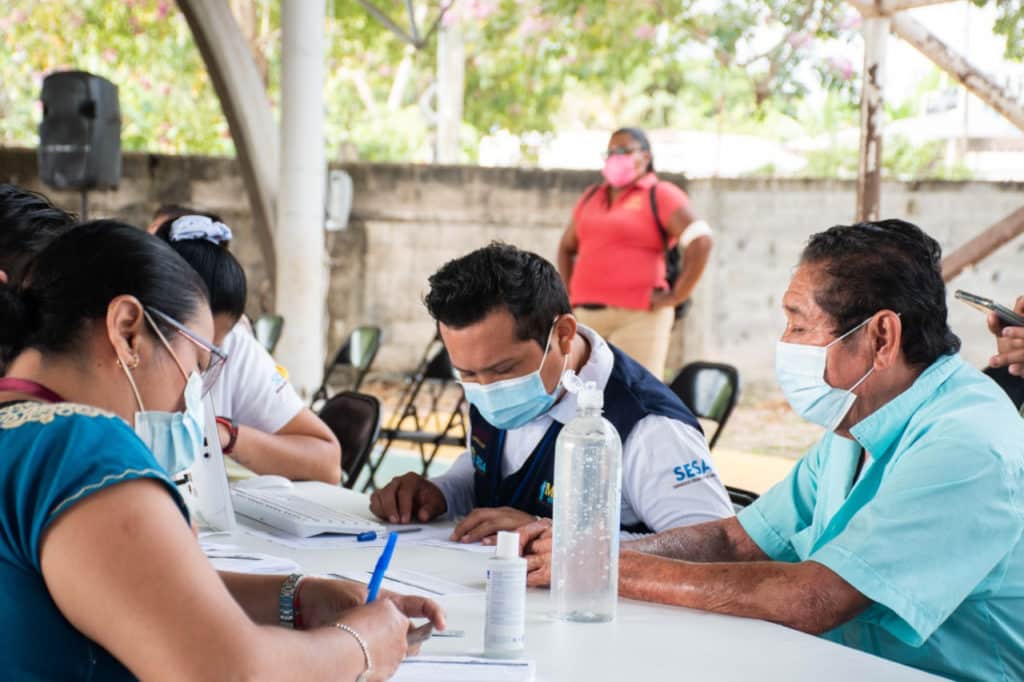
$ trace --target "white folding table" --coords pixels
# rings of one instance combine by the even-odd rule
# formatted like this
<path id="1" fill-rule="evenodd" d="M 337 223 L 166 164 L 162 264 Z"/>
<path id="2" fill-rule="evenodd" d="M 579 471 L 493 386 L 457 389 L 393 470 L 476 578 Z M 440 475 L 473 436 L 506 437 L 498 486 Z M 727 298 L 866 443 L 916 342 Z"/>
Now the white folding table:
<path id="1" fill-rule="evenodd" d="M 616 621 L 604 624 L 564 623 L 552 619 L 548 590 L 530 589 L 527 596 L 526 657 L 536 661 L 538 682 L 595 681 L 715 680 L 720 681 L 839 682 L 936 680 L 941 678 L 768 622 L 712 614 L 621 599 Z M 215 539 L 245 549 L 294 559 L 306 573 L 325 573 L 343 570 L 372 571 L 381 548 L 353 545 L 344 549 L 322 550 L 293 549 L 246 533 L 243 526 L 230 536 Z M 412 570 L 483 589 L 487 554 L 415 545 L 408 534 L 400 538 L 391 567 Z M 446 611 L 449 628 L 466 631 L 463 638 L 434 638 L 425 643 L 421 653 L 435 655 L 481 655 L 485 601 L 482 595 L 439 598 Z M 367 496 L 318 483 L 297 483 L 294 491 L 314 500 L 369 517 Z"/>

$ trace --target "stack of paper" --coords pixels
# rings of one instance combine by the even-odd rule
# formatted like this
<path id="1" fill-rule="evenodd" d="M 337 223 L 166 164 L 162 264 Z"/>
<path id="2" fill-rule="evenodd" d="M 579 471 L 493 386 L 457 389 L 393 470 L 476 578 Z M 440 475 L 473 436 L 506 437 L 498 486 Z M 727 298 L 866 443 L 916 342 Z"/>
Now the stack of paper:
<path id="1" fill-rule="evenodd" d="M 388 532 L 395 530 L 401 533 L 400 545 L 412 545 L 446 541 L 451 533 L 450 528 L 443 526 L 411 525 L 387 525 L 385 531 L 380 533 L 376 540 L 359 542 L 358 536 L 349 534 L 331 534 L 327 533 L 305 538 L 296 537 L 285 532 L 265 527 L 258 528 L 251 525 L 242 526 L 243 532 L 254 537 L 293 549 L 308 550 L 332 550 L 346 548 L 382 548 L 386 543 Z"/>
<path id="2" fill-rule="evenodd" d="M 216 570 L 221 571 L 256 574 L 287 574 L 300 572 L 300 568 L 297 563 L 289 559 L 265 554 L 244 552 L 221 546 L 217 548 L 204 548 L 205 553 Z"/>
<path id="3" fill-rule="evenodd" d="M 435 682 L 441 680 L 448 682 L 532 682 L 535 677 L 535 665 L 534 661 L 487 659 L 464 657 L 420 656 L 405 659 L 392 679 L 393 682 Z"/>
<path id="4" fill-rule="evenodd" d="M 474 543 L 463 543 L 451 541 L 447 539 L 426 539 L 419 543 L 422 546 L 426 546 L 452 550 L 463 551 L 493 555 L 496 549 L 494 545 L 484 545 L 480 542 Z"/>
<path id="5" fill-rule="evenodd" d="M 391 569 L 386 572 L 382 583 L 381 588 L 388 591 L 404 595 L 434 598 L 483 594 L 481 590 L 438 578 L 430 575 L 408 570 Z M 329 576 L 367 584 L 372 576 L 372 571 L 341 571 L 328 574 Z"/>

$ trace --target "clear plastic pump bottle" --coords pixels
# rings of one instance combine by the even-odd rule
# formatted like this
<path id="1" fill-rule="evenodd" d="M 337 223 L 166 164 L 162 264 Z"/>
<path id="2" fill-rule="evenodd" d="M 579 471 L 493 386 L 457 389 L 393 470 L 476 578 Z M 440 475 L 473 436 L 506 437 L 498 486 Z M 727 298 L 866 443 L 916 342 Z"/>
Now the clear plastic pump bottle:
<path id="1" fill-rule="evenodd" d="M 555 616 L 562 620 L 585 622 L 604 622 L 614 620 L 617 606 L 621 491 L 621 438 L 612 424 L 602 417 L 603 394 L 592 381 L 584 385 L 574 373 L 567 372 L 562 384 L 570 391 L 577 393 L 578 415 L 563 427 L 557 439 L 554 482 L 553 540 L 551 590 Z"/>

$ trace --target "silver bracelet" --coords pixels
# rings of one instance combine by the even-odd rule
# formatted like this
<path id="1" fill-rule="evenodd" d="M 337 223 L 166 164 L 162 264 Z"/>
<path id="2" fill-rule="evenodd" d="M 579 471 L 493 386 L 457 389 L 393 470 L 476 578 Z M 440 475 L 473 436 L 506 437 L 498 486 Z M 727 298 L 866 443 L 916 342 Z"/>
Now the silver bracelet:
<path id="1" fill-rule="evenodd" d="M 356 641 L 362 651 L 365 661 L 365 671 L 356 678 L 356 682 L 367 682 L 372 671 L 372 665 L 368 646 L 362 636 L 351 627 L 343 623 L 334 623 L 334 627 L 351 635 Z"/>
<path id="2" fill-rule="evenodd" d="M 291 629 L 295 629 L 295 594 L 297 593 L 299 585 L 305 576 L 301 574 L 291 574 L 285 580 L 282 585 L 279 595 L 279 621 L 282 626 Z"/>

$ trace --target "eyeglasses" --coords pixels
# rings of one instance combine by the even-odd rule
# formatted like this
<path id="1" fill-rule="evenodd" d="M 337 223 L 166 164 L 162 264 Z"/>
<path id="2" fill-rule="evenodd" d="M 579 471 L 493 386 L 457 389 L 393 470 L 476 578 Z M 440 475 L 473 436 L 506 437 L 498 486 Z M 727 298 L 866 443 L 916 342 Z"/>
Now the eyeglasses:
<path id="1" fill-rule="evenodd" d="M 603 156 L 606 160 L 611 157 L 621 155 L 628 155 L 636 152 L 647 151 L 641 147 L 635 147 L 615 147 L 607 149 L 603 154 Z"/>
<path id="2" fill-rule="evenodd" d="M 214 344 L 203 339 L 191 331 L 184 325 L 168 315 L 152 307 L 146 307 L 145 312 L 149 315 L 155 316 L 174 329 L 192 343 L 210 354 L 209 364 L 201 374 L 203 385 L 203 396 L 205 397 L 216 383 L 228 358 L 227 354 L 220 348 Z M 166 344 L 168 342 L 154 322 L 150 319 L 155 331 Z"/>

